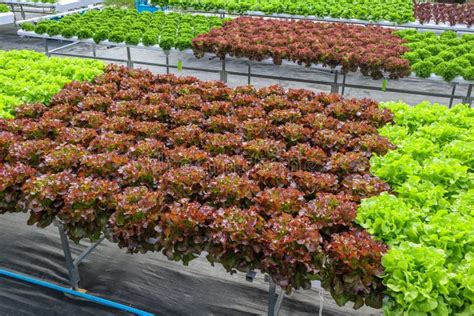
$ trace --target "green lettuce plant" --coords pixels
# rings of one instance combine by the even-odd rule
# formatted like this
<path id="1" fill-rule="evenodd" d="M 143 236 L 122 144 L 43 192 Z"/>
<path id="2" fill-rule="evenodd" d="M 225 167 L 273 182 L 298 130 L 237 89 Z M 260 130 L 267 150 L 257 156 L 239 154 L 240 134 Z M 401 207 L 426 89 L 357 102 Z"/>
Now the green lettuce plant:
<path id="1" fill-rule="evenodd" d="M 181 50 L 191 48 L 193 38 L 197 35 L 206 33 L 215 27 L 221 26 L 226 20 L 213 16 L 195 15 L 172 12 L 166 13 L 160 11 L 153 13 L 147 12 L 139 13 L 134 9 L 129 9 L 122 7 L 108 7 L 102 10 L 91 10 L 84 13 L 79 13 L 66 16 L 58 20 L 44 20 L 37 23 L 24 23 L 20 25 L 23 30 L 51 36 L 61 35 L 66 38 L 77 37 L 81 39 L 92 39 L 97 43 L 107 40 L 118 43 L 126 43 L 130 45 L 137 45 L 141 43 L 146 46 L 159 45 L 166 50 L 174 48 Z"/>
<path id="2" fill-rule="evenodd" d="M 0 13 L 6 13 L 10 12 L 10 8 L 5 4 L 0 4 Z"/>
<path id="3" fill-rule="evenodd" d="M 395 124 L 380 128 L 379 132 L 397 145 L 397 149 L 382 157 L 375 156 L 371 160 L 371 171 L 390 184 L 393 194 L 386 193 L 362 201 L 355 220 L 370 233 L 387 243 L 391 247 L 382 260 L 384 268 L 383 282 L 387 287 L 387 298 L 384 304 L 384 314 L 389 315 L 472 315 L 474 310 L 473 264 L 474 248 L 474 154 L 474 110 L 464 105 L 456 105 L 452 109 L 436 104 L 422 103 L 414 107 L 403 103 L 388 103 L 381 105 L 393 112 Z M 452 34 L 448 33 L 443 40 L 452 39 Z"/>
<path id="4" fill-rule="evenodd" d="M 474 80 L 474 47 L 471 36 L 458 36 L 454 31 L 445 31 L 438 36 L 432 32 L 418 32 L 412 29 L 399 31 L 395 32 L 406 41 L 405 45 L 411 50 L 402 56 L 411 63 L 412 70 L 419 77 L 426 78 L 433 74 L 440 76 L 445 80 L 449 82 L 458 76 L 462 77 L 466 80 Z"/>
<path id="5" fill-rule="evenodd" d="M 25 103 L 39 102 L 47 104 L 53 95 L 57 93 L 66 83 L 76 80 L 78 81 L 91 80 L 97 75 L 103 72 L 104 66 L 102 62 L 83 59 L 59 58 L 49 58 L 43 54 L 37 52 L 24 50 L 14 50 L 10 51 L 0 51 L 0 97 L 0 118 L 11 118 L 15 107 L 20 104 Z"/>
<path id="6" fill-rule="evenodd" d="M 359 19 L 371 21 L 377 21 L 386 20 L 401 23 L 415 21 L 412 2 L 408 0 L 395 0 L 391 1 L 375 0 L 356 1 L 348 0 L 247 0 L 243 1 L 239 0 L 151 0 L 151 3 L 159 6 L 186 9 L 193 9 L 203 11 L 213 12 L 221 10 L 236 14 L 240 14 L 252 11 L 262 12 L 268 14 L 282 14 L 338 18 L 351 19 Z"/>

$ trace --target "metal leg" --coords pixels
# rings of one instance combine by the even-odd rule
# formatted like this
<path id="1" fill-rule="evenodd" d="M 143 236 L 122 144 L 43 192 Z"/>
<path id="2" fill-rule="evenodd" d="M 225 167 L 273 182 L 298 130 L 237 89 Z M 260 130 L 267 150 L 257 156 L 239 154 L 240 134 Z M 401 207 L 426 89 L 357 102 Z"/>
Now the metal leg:
<path id="1" fill-rule="evenodd" d="M 283 300 L 285 295 L 283 289 L 279 295 L 276 294 L 276 286 L 274 282 L 272 281 L 270 277 L 268 277 L 269 285 L 268 307 L 268 310 L 267 315 L 270 316 L 278 316 L 281 306 Z"/>
<path id="2" fill-rule="evenodd" d="M 169 56 L 170 52 L 169 51 L 165 51 L 166 63 L 166 73 L 169 74 L 170 74 L 169 60 Z"/>
<path id="3" fill-rule="evenodd" d="M 269 276 L 269 285 L 268 304 L 268 316 L 275 316 L 274 314 L 274 310 L 277 298 L 276 295 L 276 286 Z"/>
<path id="4" fill-rule="evenodd" d="M 78 270 L 74 263 L 70 249 L 69 245 L 69 241 L 64 229 L 63 225 L 59 222 L 58 223 L 58 227 L 62 245 L 66 263 L 66 266 L 68 271 L 70 284 L 72 289 L 77 290 L 80 279 L 79 271 Z"/>
<path id="5" fill-rule="evenodd" d="M 43 39 L 44 43 L 45 52 L 46 56 L 50 57 L 48 56 L 50 56 L 48 45 L 48 41 L 47 43 L 48 40 L 45 38 Z"/>
<path id="6" fill-rule="evenodd" d="M 455 83 L 454 81 L 452 90 L 449 104 L 449 108 L 451 108 L 453 104 L 455 94 L 457 85 L 456 81 Z"/>
<path id="7" fill-rule="evenodd" d="M 48 55 L 50 56 L 55 54 L 55 53 L 70 47 L 80 44 L 80 42 L 73 42 L 68 44 L 52 49 L 53 50 L 48 50 Z M 60 42 L 63 43 L 63 41 Z"/>
<path id="8" fill-rule="evenodd" d="M 70 248 L 69 241 L 63 225 L 59 220 L 56 220 L 55 223 L 58 227 L 59 233 L 64 254 L 65 257 L 66 267 L 68 271 L 69 279 L 70 284 L 72 289 L 77 290 L 79 286 L 80 279 L 80 275 L 78 267 L 83 260 L 105 239 L 105 236 L 101 236 L 99 240 L 92 244 L 75 259 L 73 259 L 72 254 Z"/>
<path id="9" fill-rule="evenodd" d="M 281 308 L 281 305 L 283 301 L 285 294 L 286 293 L 282 290 L 280 294 L 278 296 L 274 309 L 274 315 L 277 316 L 279 315 L 279 312 Z"/>
<path id="10" fill-rule="evenodd" d="M 220 81 L 225 82 L 223 83 L 227 83 L 227 77 L 226 66 L 225 59 L 226 58 L 222 59 L 222 69 L 220 73 Z"/>
<path id="11" fill-rule="evenodd" d="M 320 302 L 318 315 L 321 316 L 323 316 L 324 301 L 324 297 L 322 289 L 320 289 L 319 292 L 319 298 Z"/>
<path id="12" fill-rule="evenodd" d="M 338 93 L 339 88 L 338 87 L 338 73 L 337 69 L 334 73 L 334 81 L 332 86 L 331 87 L 331 93 Z"/>
<path id="13" fill-rule="evenodd" d="M 133 63 L 131 59 L 131 52 L 130 47 L 127 46 L 126 48 L 127 52 L 127 67 L 132 68 L 133 68 Z"/>
<path id="14" fill-rule="evenodd" d="M 20 8 L 22 19 L 25 20 L 26 18 L 25 12 L 22 4 L 20 4 Z"/>
<path id="15" fill-rule="evenodd" d="M 473 88 L 473 84 L 469 84 L 468 86 L 467 93 L 465 100 L 463 100 L 463 103 L 468 104 L 470 106 L 472 105 L 472 101 L 471 96 Z"/>
<path id="16" fill-rule="evenodd" d="M 346 73 L 343 73 L 343 77 L 342 88 L 341 95 L 344 95 L 345 91 L 346 75 Z"/>
<path id="17" fill-rule="evenodd" d="M 14 24 L 16 25 L 17 20 L 14 7 L 14 4 L 10 4 L 10 10 L 14 15 Z"/>
<path id="18" fill-rule="evenodd" d="M 251 83 L 251 64 L 252 63 L 248 62 L 248 85 L 252 84 Z"/>
<path id="19" fill-rule="evenodd" d="M 96 242 L 92 244 L 83 252 L 73 261 L 73 264 L 75 265 L 76 269 L 82 261 L 91 253 L 95 250 L 95 249 L 105 238 L 105 236 L 101 236 L 101 238 Z"/>

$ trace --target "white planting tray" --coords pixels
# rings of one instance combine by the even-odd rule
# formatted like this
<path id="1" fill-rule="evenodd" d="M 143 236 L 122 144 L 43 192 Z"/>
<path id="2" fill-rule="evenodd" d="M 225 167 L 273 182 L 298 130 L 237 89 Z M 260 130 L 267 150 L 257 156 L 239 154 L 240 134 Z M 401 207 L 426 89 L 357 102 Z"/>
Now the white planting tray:
<path id="1" fill-rule="evenodd" d="M 0 13 L 0 25 L 4 25 L 14 23 L 14 14 L 11 12 L 7 12 L 5 13 Z"/>

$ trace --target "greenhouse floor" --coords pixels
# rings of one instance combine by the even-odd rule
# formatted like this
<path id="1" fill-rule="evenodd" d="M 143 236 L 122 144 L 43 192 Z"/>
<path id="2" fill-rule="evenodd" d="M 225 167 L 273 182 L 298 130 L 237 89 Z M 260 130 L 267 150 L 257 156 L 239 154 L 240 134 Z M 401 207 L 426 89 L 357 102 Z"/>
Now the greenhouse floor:
<path id="1" fill-rule="evenodd" d="M 258 274 L 254 283 L 246 282 L 244 274 L 229 275 L 220 265 L 212 267 L 203 256 L 193 261 L 187 266 L 169 260 L 159 253 L 129 254 L 105 240 L 80 266 L 81 278 L 80 286 L 92 294 L 161 315 L 266 315 L 268 286 L 262 274 Z M 27 215 L 22 213 L 0 215 L 0 267 L 47 281 L 66 286 L 68 281 L 64 258 L 57 228 L 52 225 L 46 229 L 42 229 L 26 225 Z M 0 314 L 5 316 L 42 315 L 92 315 L 96 316 L 111 315 L 121 315 L 115 310 L 111 310 L 89 302 L 68 298 L 61 293 L 12 280 L 0 277 Z M 284 298 L 280 315 L 317 315 L 319 308 L 319 294 L 316 288 L 306 291 L 297 291 Z M 327 292 L 324 296 L 323 315 L 380 315 L 379 311 L 365 307 L 354 312 L 349 303 L 344 307 L 337 307 Z M 71 244 L 74 256 L 86 248 L 86 245 Z"/>

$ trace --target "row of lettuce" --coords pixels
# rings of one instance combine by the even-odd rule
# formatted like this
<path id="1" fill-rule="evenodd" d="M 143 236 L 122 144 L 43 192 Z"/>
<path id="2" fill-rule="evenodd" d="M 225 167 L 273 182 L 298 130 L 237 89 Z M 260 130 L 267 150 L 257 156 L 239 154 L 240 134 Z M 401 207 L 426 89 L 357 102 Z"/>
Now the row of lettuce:
<path id="1" fill-rule="evenodd" d="M 374 157 L 371 161 L 371 172 L 390 184 L 393 193 L 386 193 L 364 200 L 358 210 L 357 222 L 390 247 L 381 261 L 385 270 L 383 278 L 389 299 L 384 306 L 386 315 L 474 315 L 474 309 L 474 109 L 459 105 L 449 109 L 443 105 L 423 103 L 413 107 L 403 103 L 384 103 L 383 107 L 391 110 L 395 115 L 395 124 L 383 127 L 378 131 L 399 147 L 382 157 Z"/>
<path id="2" fill-rule="evenodd" d="M 181 50 L 192 49 L 197 57 L 202 57 L 205 53 L 214 54 L 222 58 L 229 56 L 259 61 L 269 58 L 276 64 L 281 64 L 282 60 L 291 61 L 308 66 L 320 64 L 329 67 L 341 67 L 344 72 L 359 71 L 376 79 L 385 77 L 396 78 L 405 77 L 413 73 L 422 78 L 427 78 L 435 74 L 447 81 L 462 78 L 466 80 L 474 80 L 474 35 L 470 34 L 459 36 L 454 31 L 447 31 L 438 36 L 432 32 L 418 32 L 414 30 L 394 31 L 380 27 L 326 23 L 315 25 L 310 21 L 276 20 L 242 17 L 230 20 L 213 16 L 195 15 L 178 13 L 150 12 L 139 13 L 135 10 L 108 8 L 102 10 L 92 10 L 82 14 L 72 14 L 58 20 L 44 20 L 37 23 L 24 23 L 20 26 L 26 31 L 31 31 L 40 35 L 59 36 L 70 39 L 89 40 L 99 43 L 106 41 L 131 45 L 158 46 L 165 50 L 176 49 Z"/>
<path id="3" fill-rule="evenodd" d="M 3 4 L 0 3 L 0 14 L 5 13 L 11 12 L 10 11 L 10 9 L 7 5 Z"/>
<path id="4" fill-rule="evenodd" d="M 344 0 L 230 0 L 150 0 L 151 4 L 164 8 L 183 10 L 211 12 L 226 12 L 232 14 L 279 14 L 295 16 L 306 16 L 326 18 L 326 17 L 346 19 L 354 19 L 370 21 L 390 21 L 398 24 L 417 21 L 422 24 L 427 23 L 441 23 L 448 24 L 453 26 L 459 24 L 471 27 L 474 22 L 474 4 L 449 4 L 425 2 L 420 3 L 410 0 L 394 0 L 390 1 L 378 0 L 366 0 L 362 1 Z M 29 0 L 28 2 L 57 3 L 57 0 Z"/>
<path id="5" fill-rule="evenodd" d="M 394 123 L 380 128 L 378 132 L 398 147 L 383 156 L 373 156 L 370 162 L 372 173 L 389 184 L 393 191 L 363 200 L 357 212 L 356 222 L 379 240 L 388 245 L 389 249 L 382 259 L 384 271 L 382 278 L 387 298 L 384 302 L 384 312 L 388 315 L 473 315 L 474 309 L 474 220 L 474 109 L 461 105 L 449 109 L 442 105 L 423 103 L 413 107 L 403 103 L 383 103 L 382 107 L 394 112 Z M 49 59 L 38 53 L 23 51 L 13 51 L 0 53 L 0 66 L 8 66 L 8 70 L 0 74 L 10 89 L 19 88 L 15 90 L 0 91 L 0 107 L 3 111 L 2 116 L 6 118 L 12 117 L 11 110 L 20 103 L 37 102 L 48 103 L 51 97 L 61 89 L 65 82 L 76 80 L 90 80 L 105 70 L 100 62 L 87 62 L 75 59 Z M 28 68 L 34 60 L 38 63 L 36 71 L 18 76 L 16 70 Z M 32 92 L 36 82 L 41 82 L 44 87 Z M 9 92 L 15 98 L 8 100 Z"/>
<path id="6" fill-rule="evenodd" d="M 458 76 L 462 76 L 465 80 L 474 80 L 474 35 L 464 35 L 460 37 L 453 31 L 446 31 L 440 34 L 439 36 L 432 32 L 418 32 L 415 30 L 402 30 L 395 33 L 404 39 L 409 51 L 402 56 L 410 62 L 411 69 L 418 77 L 427 78 L 434 74 L 441 76 L 445 81 L 450 81 Z"/>
<path id="7" fill-rule="evenodd" d="M 107 40 L 111 42 L 135 45 L 142 44 L 146 46 L 159 45 L 162 49 L 167 50 L 174 48 L 181 50 L 192 48 L 192 39 L 200 34 L 207 33 L 212 27 L 220 27 L 227 20 L 214 16 L 197 15 L 174 13 L 166 14 L 160 10 L 154 13 L 146 12 L 140 13 L 136 10 L 128 9 L 107 8 L 103 10 L 90 10 L 84 13 L 68 15 L 58 20 L 44 20 L 36 24 L 28 23 L 20 24 L 24 30 L 33 31 L 39 34 L 47 34 L 51 36 L 61 36 L 68 39 L 76 36 L 79 40 L 92 39 L 97 43 Z"/>
<path id="8" fill-rule="evenodd" d="M 474 4 L 450 4 L 405 0 L 386 1 L 382 0 L 366 0 L 362 1 L 342 0 L 244 0 L 151 0 L 151 3 L 163 7 L 177 8 L 187 10 L 195 10 L 211 12 L 224 11 L 229 13 L 240 14 L 246 13 L 287 14 L 295 16 L 304 16 L 327 17 L 347 19 L 357 19 L 371 21 L 390 21 L 398 23 L 412 22 L 416 20 L 422 23 L 443 23 L 451 25 L 462 24 L 470 27 L 474 22 Z"/>

